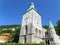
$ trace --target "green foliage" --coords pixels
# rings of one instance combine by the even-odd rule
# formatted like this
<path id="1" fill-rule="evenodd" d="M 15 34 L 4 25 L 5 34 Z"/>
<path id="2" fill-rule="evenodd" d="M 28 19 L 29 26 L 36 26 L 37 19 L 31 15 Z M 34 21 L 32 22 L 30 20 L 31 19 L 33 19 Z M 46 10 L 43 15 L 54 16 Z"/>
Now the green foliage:
<path id="1" fill-rule="evenodd" d="M 48 29 L 48 26 L 46 25 L 42 27 L 46 28 L 44 29 Z"/>
<path id="2" fill-rule="evenodd" d="M 60 27 L 60 20 L 57 21 L 57 26 Z"/>
<path id="3" fill-rule="evenodd" d="M 10 33 L 11 35 L 9 39 L 10 39 L 10 42 L 16 42 L 17 44 L 19 37 L 21 26 L 22 25 L 16 25 L 18 24 L 14 25 L 6 25 L 0 26 L 0 34 L 6 33 Z M 15 28 L 15 31 L 12 30 L 12 28 Z M 3 30 L 4 28 L 8 30 Z M 10 28 L 10 29 L 9 30 L 9 28 Z"/>
<path id="4" fill-rule="evenodd" d="M 0 28 L 10 28 L 14 27 L 17 28 L 15 27 L 20 26 L 20 24 L 15 24 L 11 25 L 4 25 L 0 26 Z"/>
<path id="5" fill-rule="evenodd" d="M 47 45 L 45 44 L 25 44 L 13 43 L 0 43 L 0 45 Z"/>
<path id="6" fill-rule="evenodd" d="M 58 20 L 57 23 L 56 31 L 59 36 L 60 36 L 60 20 Z"/>
<path id="7" fill-rule="evenodd" d="M 56 31 L 59 36 L 60 36 L 60 27 L 59 29 L 58 27 Z"/>
<path id="8" fill-rule="evenodd" d="M 14 40 L 12 41 L 18 43 L 19 37 L 21 26 L 18 26 L 20 27 L 16 28 L 15 34 L 13 36 Z"/>

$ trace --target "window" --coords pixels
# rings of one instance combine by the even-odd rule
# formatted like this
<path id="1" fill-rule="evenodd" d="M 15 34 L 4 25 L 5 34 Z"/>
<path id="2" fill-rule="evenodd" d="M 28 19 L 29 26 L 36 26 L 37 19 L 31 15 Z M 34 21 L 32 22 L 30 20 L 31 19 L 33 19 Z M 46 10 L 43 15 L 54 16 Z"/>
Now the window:
<path id="1" fill-rule="evenodd" d="M 26 30 L 26 35 L 27 33 L 27 29 L 28 29 L 27 25 L 25 26 Z"/>
<path id="2" fill-rule="evenodd" d="M 36 27 L 35 34 L 36 36 L 38 33 L 38 29 Z"/>
<path id="3" fill-rule="evenodd" d="M 53 41 L 53 38 L 50 38 L 50 41 Z"/>
<path id="4" fill-rule="evenodd" d="M 37 23 L 38 25 L 38 20 Z"/>
<path id="5" fill-rule="evenodd" d="M 28 16 L 24 19 L 26 20 L 30 17 Z"/>
<path id="6" fill-rule="evenodd" d="M 41 32 L 39 29 L 39 35 L 40 37 Z"/>
<path id="7" fill-rule="evenodd" d="M 48 35 L 48 32 L 45 32 L 46 35 Z"/>
<path id="8" fill-rule="evenodd" d="M 45 32 L 45 36 L 48 37 L 49 35 L 49 33 L 47 32 Z"/>

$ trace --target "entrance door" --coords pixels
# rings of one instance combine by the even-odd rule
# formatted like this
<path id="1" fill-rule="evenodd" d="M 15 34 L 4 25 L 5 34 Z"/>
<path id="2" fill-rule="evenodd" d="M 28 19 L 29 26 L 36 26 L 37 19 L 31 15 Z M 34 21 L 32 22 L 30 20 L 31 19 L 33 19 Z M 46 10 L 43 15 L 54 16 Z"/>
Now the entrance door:
<path id="1" fill-rule="evenodd" d="M 50 45 L 50 41 L 48 40 L 46 40 L 46 44 Z"/>

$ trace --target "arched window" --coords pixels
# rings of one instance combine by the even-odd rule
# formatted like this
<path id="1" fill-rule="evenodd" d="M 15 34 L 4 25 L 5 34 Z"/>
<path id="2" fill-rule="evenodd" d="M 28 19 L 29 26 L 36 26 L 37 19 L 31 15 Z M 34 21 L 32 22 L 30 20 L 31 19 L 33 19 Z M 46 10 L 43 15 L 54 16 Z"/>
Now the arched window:
<path id="1" fill-rule="evenodd" d="M 38 29 L 36 28 L 35 33 L 36 37 L 38 33 Z"/>

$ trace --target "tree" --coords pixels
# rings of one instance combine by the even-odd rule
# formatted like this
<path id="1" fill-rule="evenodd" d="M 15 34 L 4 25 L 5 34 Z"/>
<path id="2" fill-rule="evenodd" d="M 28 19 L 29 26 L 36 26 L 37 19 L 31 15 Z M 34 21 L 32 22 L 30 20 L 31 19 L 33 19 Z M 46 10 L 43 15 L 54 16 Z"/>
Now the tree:
<path id="1" fill-rule="evenodd" d="M 17 43 L 19 39 L 19 37 L 21 26 L 19 23 L 18 25 L 16 24 L 14 25 L 6 25 L 0 26 L 0 34 L 6 33 L 10 33 L 11 35 L 9 38 L 10 41 L 12 42 L 16 42 Z M 15 28 L 15 31 L 12 30 L 12 28 Z M 8 30 L 3 30 L 5 28 Z M 10 29 L 9 30 L 9 28 L 10 28 Z"/>
<path id="2" fill-rule="evenodd" d="M 42 27 L 44 27 L 44 28 L 48 29 L 48 26 L 46 25 Z"/>
<path id="3" fill-rule="evenodd" d="M 60 36 L 60 20 L 58 20 L 57 23 L 56 31 L 59 36 Z"/>
<path id="4" fill-rule="evenodd" d="M 19 28 L 16 28 L 15 34 L 13 36 L 14 39 L 13 42 L 18 43 L 19 37 L 21 26 L 17 27 Z"/>
<path id="5" fill-rule="evenodd" d="M 57 21 L 57 26 L 60 27 L 60 20 Z"/>

